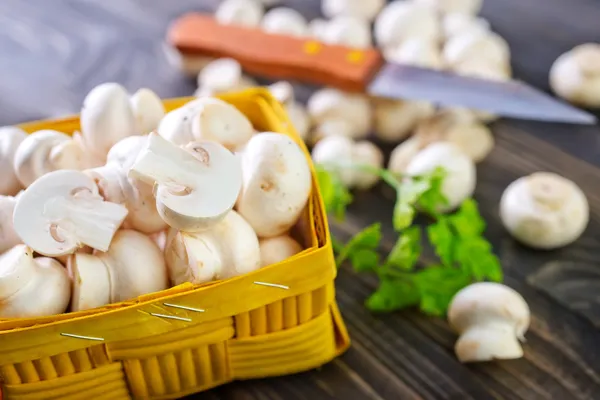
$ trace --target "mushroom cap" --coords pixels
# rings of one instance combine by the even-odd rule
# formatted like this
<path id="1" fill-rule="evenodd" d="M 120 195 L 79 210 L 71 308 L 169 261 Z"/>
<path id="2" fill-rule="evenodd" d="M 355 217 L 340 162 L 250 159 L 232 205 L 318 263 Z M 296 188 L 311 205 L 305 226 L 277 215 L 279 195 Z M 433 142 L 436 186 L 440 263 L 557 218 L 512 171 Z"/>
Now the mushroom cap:
<path id="1" fill-rule="evenodd" d="M 6 195 L 13 196 L 23 187 L 15 172 L 13 165 L 15 155 L 19 146 L 28 135 L 22 130 L 16 127 L 7 126 L 5 127 L 0 127 L 0 171 L 2 171 L 3 177 L 0 181 L 0 195 Z"/>
<path id="2" fill-rule="evenodd" d="M 155 92 L 147 88 L 140 88 L 131 96 L 130 101 L 132 109 L 136 122 L 136 131 L 140 134 L 146 134 L 156 129 L 165 114 L 165 109 L 161 99 Z"/>
<path id="3" fill-rule="evenodd" d="M 525 300 L 517 291 L 503 284 L 492 282 L 478 282 L 461 289 L 453 298 L 448 309 L 448 320 L 453 329 L 459 334 L 476 325 L 502 323 L 508 325 L 515 337 L 522 338 L 529 326 L 530 320 L 530 310 Z"/>
<path id="4" fill-rule="evenodd" d="M 130 169 L 142 148 L 146 145 L 148 138 L 146 135 L 140 136 L 130 136 L 120 140 L 112 146 L 107 155 L 107 164 L 115 163 L 126 170 Z"/>
<path id="5" fill-rule="evenodd" d="M 89 152 L 94 153 L 99 157 L 105 158 L 108 151 L 116 142 L 125 137 L 136 134 L 136 122 L 131 105 L 128 93 L 125 88 L 116 83 L 109 82 L 98 85 L 89 92 L 84 100 L 80 116 L 81 132 L 85 145 Z"/>
<path id="6" fill-rule="evenodd" d="M 490 23 L 484 18 L 458 12 L 453 12 L 443 16 L 442 24 L 445 38 L 447 40 L 454 36 L 471 31 L 489 31 L 491 28 Z"/>
<path id="7" fill-rule="evenodd" d="M 70 140 L 64 141 L 51 148 L 48 158 L 48 163 L 52 170 L 71 169 L 78 170 L 82 170 L 93 164 L 98 162 L 97 158 L 90 156 L 86 149 L 80 136 L 75 134 Z"/>
<path id="8" fill-rule="evenodd" d="M 324 43 L 362 49 L 371 47 L 372 43 L 370 24 L 365 20 L 358 17 L 344 15 L 335 17 L 327 22 L 323 29 L 319 38 Z"/>
<path id="9" fill-rule="evenodd" d="M 288 35 L 298 37 L 308 36 L 308 25 L 306 19 L 297 11 L 288 7 L 276 7 L 266 12 L 260 24 L 261 28 L 266 32 L 274 34 Z"/>
<path id="10" fill-rule="evenodd" d="M 194 139 L 191 129 L 191 123 L 193 115 L 196 114 L 199 107 L 204 99 L 195 99 L 181 107 L 168 112 L 161 120 L 157 129 L 157 133 L 162 137 L 177 145 L 186 145 Z"/>
<path id="11" fill-rule="evenodd" d="M 286 234 L 280 236 L 259 240 L 260 249 L 261 263 L 263 267 L 281 262 L 299 253 L 303 250 L 302 246 L 294 239 Z"/>
<path id="12" fill-rule="evenodd" d="M 443 69 L 444 65 L 444 61 L 438 43 L 430 40 L 417 37 L 412 37 L 384 51 L 385 58 L 389 61 L 401 64 L 405 64 L 434 69 Z"/>
<path id="13" fill-rule="evenodd" d="M 423 149 L 423 145 L 419 138 L 412 136 L 395 147 L 391 152 L 388 164 L 388 169 L 392 172 L 400 175 L 405 174 L 408 166 L 413 158 L 417 154 Z"/>
<path id="14" fill-rule="evenodd" d="M 316 18 L 311 20 L 308 24 L 308 32 L 309 36 L 319 41 L 323 41 L 324 35 L 325 29 L 326 31 L 328 25 L 328 21 L 324 19 L 320 18 Z"/>
<path id="15" fill-rule="evenodd" d="M 305 207 L 311 192 L 312 184 L 312 178 L 309 163 L 300 147 L 292 139 L 285 135 L 271 132 L 263 132 L 253 136 L 248 143 L 242 155 L 242 191 L 237 204 L 237 211 L 247 220 L 257 233 L 259 237 L 270 237 L 277 236 L 289 230 L 297 221 Z"/>
<path id="16" fill-rule="evenodd" d="M 523 244 L 538 249 L 552 249 L 565 246 L 575 241 L 584 232 L 589 220 L 589 206 L 585 195 L 575 183 L 557 174 L 546 172 L 537 172 L 530 175 L 517 179 L 506 188 L 500 200 L 500 216 L 503 224 L 510 234 Z"/>
<path id="17" fill-rule="evenodd" d="M 478 14 L 482 6 L 483 0 L 417 0 L 417 2 L 426 5 L 433 7 L 438 11 L 444 14 L 452 13 L 456 13 L 468 15 L 474 15 Z"/>
<path id="18" fill-rule="evenodd" d="M 313 146 L 321 140 L 326 137 L 333 136 L 344 136 L 351 139 L 354 133 L 352 125 L 348 120 L 340 118 L 330 118 L 322 121 L 315 126 L 314 127 L 311 133 L 310 141 Z"/>
<path id="19" fill-rule="evenodd" d="M 111 290 L 109 273 L 107 267 L 101 259 L 94 255 L 76 252 L 68 257 L 66 265 L 68 273 L 72 283 L 72 293 L 70 307 L 71 312 L 92 309 L 106 305 L 111 302 L 110 297 Z"/>
<path id="20" fill-rule="evenodd" d="M 204 98 L 202 102 L 202 106 L 198 108 L 197 114 L 193 117 L 191 129 L 195 140 L 203 140 L 214 141 L 220 144 L 229 150 L 234 151 L 238 148 L 245 145 L 255 132 L 251 122 L 244 114 L 231 104 L 216 98 Z"/>
<path id="21" fill-rule="evenodd" d="M 163 253 L 165 250 L 168 238 L 168 229 L 165 229 L 148 235 Z"/>
<path id="22" fill-rule="evenodd" d="M 20 243 L 21 243 L 21 240 L 14 229 L 13 220 L 13 212 L 17 202 L 16 198 L 12 196 L 6 196 L 0 195 L 0 254 L 1 254 Z"/>
<path id="23" fill-rule="evenodd" d="M 381 11 L 375 20 L 374 27 L 374 36 L 379 47 L 388 48 L 397 45 L 411 37 L 417 37 L 425 40 L 438 41 L 441 35 L 441 29 L 437 14 L 432 8 L 417 3 L 404 1 L 395 1 L 386 5 Z"/>
<path id="24" fill-rule="evenodd" d="M 354 145 L 354 141 L 349 137 L 341 135 L 326 136 L 316 143 L 311 154 L 314 163 L 319 164 L 336 172 L 339 178 L 346 187 L 350 187 L 354 184 L 355 170 L 346 165 L 352 163 Z"/>
<path id="25" fill-rule="evenodd" d="M 492 65 L 500 66 L 502 68 L 507 68 L 510 64 L 510 50 L 506 41 L 500 36 L 494 32 L 482 30 L 484 31 L 468 31 L 450 38 L 446 43 L 443 49 L 443 55 L 447 65 L 454 69 L 461 64 L 475 60 L 488 62 Z"/>
<path id="26" fill-rule="evenodd" d="M 179 232 L 174 235 L 172 239 L 167 241 L 165 255 L 170 279 L 175 286 L 187 282 L 198 284 L 218 279 L 225 279 L 248 273 L 260 268 L 260 251 L 258 239 L 255 232 L 245 219 L 236 212 L 232 211 L 212 229 L 203 232 L 189 233 Z"/>
<path id="27" fill-rule="evenodd" d="M 435 108 L 431 103 L 419 101 L 406 101 L 378 98 L 373 99 L 374 132 L 376 137 L 381 140 L 386 142 L 393 143 L 397 142 L 408 136 L 421 120 L 433 114 Z"/>
<path id="28" fill-rule="evenodd" d="M 307 106 L 308 113 L 316 125 L 326 120 L 334 118 L 344 119 L 350 122 L 353 128 L 352 133 L 352 138 L 356 139 L 365 137 L 368 133 L 372 124 L 372 112 L 369 100 L 366 96 L 360 94 L 348 93 L 332 88 L 325 88 L 315 91 L 308 101 Z"/>
<path id="29" fill-rule="evenodd" d="M 24 187 L 31 185 L 36 179 L 45 174 L 54 170 L 50 162 L 50 155 L 53 148 L 62 143 L 72 140 L 67 134 L 53 130 L 40 130 L 29 135 L 21 142 L 14 155 L 13 166 L 16 174 L 19 180 Z"/>
<path id="30" fill-rule="evenodd" d="M 324 15 L 329 18 L 334 18 L 340 16 L 348 16 L 362 19 L 368 21 L 372 21 L 384 6 L 386 0 L 321 0 L 321 10 Z"/>
<path id="31" fill-rule="evenodd" d="M 259 25 L 264 13 L 264 8 L 260 1 L 253 0 L 223 0 L 219 5 L 215 12 L 215 19 L 221 24 L 245 26 L 246 27 L 257 27 Z"/>
<path id="32" fill-rule="evenodd" d="M 559 96 L 573 103 L 592 108 L 600 108 L 600 44 L 594 43 L 585 43 L 574 48 L 558 57 L 551 67 L 550 74 L 550 84 L 554 92 Z"/>
<path id="33" fill-rule="evenodd" d="M 272 84 L 268 85 L 268 89 L 273 97 L 282 104 L 286 106 L 295 103 L 295 99 L 294 88 L 290 82 L 286 81 L 279 81 Z"/>
<path id="34" fill-rule="evenodd" d="M 352 158 L 353 162 L 358 165 L 362 165 L 379 169 L 383 167 L 384 160 L 384 156 L 381 150 L 374 144 L 368 141 L 360 141 L 355 143 L 353 147 Z M 357 170 L 354 174 L 353 182 L 352 186 L 362 190 L 368 189 L 375 185 L 380 179 L 379 175 L 365 171 Z"/>
<path id="35" fill-rule="evenodd" d="M 197 77 L 197 83 L 200 88 L 207 88 L 216 91 L 226 91 L 237 86 L 242 78 L 242 67 L 237 60 L 230 58 L 219 58 L 206 65 L 199 73 Z"/>
<path id="36" fill-rule="evenodd" d="M 151 133 L 146 146 L 140 153 L 129 173 L 130 177 L 139 179 L 155 186 L 156 203 L 159 214 L 169 226 L 186 231 L 195 231 L 209 228 L 224 217 L 234 206 L 242 185 L 242 175 L 239 157 L 216 142 L 206 141 L 189 143 L 184 149 L 167 141 L 155 133 Z"/>
<path id="37" fill-rule="evenodd" d="M 476 183 L 476 170 L 473 161 L 465 154 L 460 149 L 457 145 L 447 142 L 438 142 L 429 145 L 415 155 L 411 160 L 406 168 L 406 174 L 413 176 L 426 174 L 431 172 L 438 167 L 442 167 L 447 173 L 442 185 L 442 192 L 448 201 L 447 205 L 440 208 L 440 212 L 450 211 L 458 206 L 466 199 L 472 195 L 475 189 Z"/>
<path id="38" fill-rule="evenodd" d="M 5 296 L 5 293 L 0 293 L 0 318 L 28 318 L 59 314 L 65 312 L 69 304 L 71 292 L 69 279 L 65 269 L 58 261 L 46 257 L 33 258 L 33 250 L 24 245 L 18 245 L 0 258 L 0 288 L 5 288 L 10 282 L 14 291 L 10 296 Z"/>
<path id="39" fill-rule="evenodd" d="M 103 250 L 107 249 L 115 233 L 127 215 L 127 209 L 120 205 L 103 201 L 93 180 L 82 172 L 70 170 L 61 170 L 49 173 L 39 178 L 20 195 L 14 210 L 13 218 L 15 231 L 23 242 L 40 254 L 51 257 L 72 253 L 83 244 L 93 248 Z"/>
<path id="40" fill-rule="evenodd" d="M 166 266 L 162 253 L 156 244 L 148 236 L 133 230 L 122 229 L 116 233 L 110 247 L 107 252 L 95 252 L 96 256 L 104 262 L 108 269 L 111 283 L 110 290 L 111 302 L 119 302 L 129 300 L 145 294 L 157 292 L 168 288 L 168 279 Z"/>
<path id="41" fill-rule="evenodd" d="M 289 118 L 297 133 L 304 142 L 307 139 L 311 124 L 310 118 L 306 109 L 302 104 L 296 103 L 295 102 L 286 106 L 286 110 Z"/>

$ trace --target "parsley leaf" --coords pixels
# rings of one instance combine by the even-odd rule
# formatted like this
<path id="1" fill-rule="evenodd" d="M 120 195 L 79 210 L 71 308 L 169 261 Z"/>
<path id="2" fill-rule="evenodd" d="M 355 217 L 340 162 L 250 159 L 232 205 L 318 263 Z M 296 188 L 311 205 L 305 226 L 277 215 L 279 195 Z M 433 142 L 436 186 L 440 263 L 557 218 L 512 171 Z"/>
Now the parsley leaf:
<path id="1" fill-rule="evenodd" d="M 335 218 L 340 221 L 344 220 L 347 206 L 352 202 L 353 198 L 351 194 L 345 186 L 340 178 L 338 173 L 333 170 L 320 165 L 315 165 L 318 183 L 325 206 L 326 212 L 334 215 Z"/>
<path id="2" fill-rule="evenodd" d="M 427 232 L 430 243 L 434 246 L 435 252 L 445 266 L 451 266 L 454 259 L 454 239 L 450 224 L 447 218 L 441 217 L 437 222 L 427 227 Z"/>
<path id="3" fill-rule="evenodd" d="M 386 266 L 404 271 L 410 271 L 414 269 L 421 253 L 421 230 L 419 226 L 411 226 L 401 233 L 396 243 L 389 254 L 386 260 Z"/>
<path id="4" fill-rule="evenodd" d="M 400 231 L 410 226 L 414 219 L 416 212 L 414 206 L 418 199 L 426 192 L 431 189 L 430 181 L 424 180 L 420 180 L 406 179 L 398 185 L 397 192 L 397 200 L 394 208 L 393 221 L 393 226 L 396 231 Z"/>
<path id="5" fill-rule="evenodd" d="M 461 289 L 471 283 L 472 281 L 469 275 L 458 269 L 437 265 L 439 266 L 430 266 L 419 271 L 415 276 L 415 281 L 420 293 L 420 301 L 419 306 L 422 311 L 427 314 L 437 316 L 443 316 L 446 312 L 447 308 L 455 294 Z"/>
<path id="6" fill-rule="evenodd" d="M 376 269 L 380 262 L 380 257 L 378 252 L 377 252 L 382 236 L 380 223 L 376 223 L 367 227 L 352 237 L 349 241 L 340 251 L 336 259 L 336 263 L 339 267 L 347 258 L 351 263 L 354 269 L 359 272 L 366 271 L 372 271 Z"/>
<path id="7" fill-rule="evenodd" d="M 443 186 L 443 182 L 446 176 L 446 171 L 440 167 L 438 167 L 425 177 L 421 179 L 428 179 L 430 188 L 421 195 L 418 202 L 418 207 L 428 214 L 436 217 L 439 213 L 439 208 L 448 204 L 448 200 L 444 195 L 442 190 Z"/>
<path id="8" fill-rule="evenodd" d="M 420 294 L 417 286 L 410 280 L 403 280 L 399 279 L 395 280 L 390 279 L 388 280 L 382 280 L 377 290 L 366 300 L 365 305 L 369 310 L 377 312 L 388 312 L 407 307 L 419 304 L 420 298 Z"/>

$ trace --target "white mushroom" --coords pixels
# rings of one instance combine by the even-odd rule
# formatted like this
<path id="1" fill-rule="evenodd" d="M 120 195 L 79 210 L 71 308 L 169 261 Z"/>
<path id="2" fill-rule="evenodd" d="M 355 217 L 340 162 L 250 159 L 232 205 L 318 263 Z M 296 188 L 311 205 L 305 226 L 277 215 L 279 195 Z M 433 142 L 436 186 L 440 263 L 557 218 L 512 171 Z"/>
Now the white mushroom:
<path id="1" fill-rule="evenodd" d="M 416 37 L 408 39 L 393 47 L 389 48 L 384 51 L 385 58 L 389 61 L 400 64 L 412 65 L 426 68 L 437 69 L 443 69 L 444 63 L 439 46 L 436 42 Z"/>
<path id="2" fill-rule="evenodd" d="M 156 205 L 160 215 L 167 224 L 175 229 L 192 232 L 210 228 L 223 218 L 234 206 L 242 185 L 242 174 L 239 158 L 218 143 L 209 141 L 188 143 L 183 149 L 155 134 L 151 132 L 146 146 L 140 153 L 136 161 L 130 170 L 129 175 L 155 186 Z"/>
<path id="3" fill-rule="evenodd" d="M 594 43 L 587 43 L 578 46 L 563 54 L 553 63 L 550 72 L 550 84 L 553 91 L 559 96 L 569 101 L 582 106 L 593 108 L 600 108 L 600 44 Z"/>
<path id="4" fill-rule="evenodd" d="M 168 240 L 165 255 L 169 276 L 172 284 L 177 285 L 187 282 L 198 284 L 216 280 L 226 279 L 254 271 L 261 267 L 259 242 L 255 232 L 245 219 L 236 212 L 231 210 L 224 219 L 211 229 L 203 232 L 191 233 L 178 232 L 173 234 L 172 240 Z"/>
<path id="5" fill-rule="evenodd" d="M 354 134 L 354 130 L 350 121 L 340 118 L 330 118 L 322 121 L 315 126 L 310 134 L 310 138 L 309 142 L 314 145 L 322 139 L 326 137 L 337 135 L 352 138 Z"/>
<path id="6" fill-rule="evenodd" d="M 334 18 L 340 16 L 348 16 L 361 19 L 369 22 L 373 20 L 384 6 L 386 0 L 321 0 L 321 10 L 324 15 L 329 18 Z"/>
<path id="7" fill-rule="evenodd" d="M 367 141 L 362 141 L 356 142 L 345 136 L 333 135 L 324 138 L 317 143 L 313 149 L 312 154 L 313 161 L 335 172 L 345 186 L 349 188 L 368 189 L 376 184 L 379 180 L 379 175 L 368 171 L 365 169 L 379 169 L 383 167 L 384 158 L 381 150 L 372 143 Z"/>
<path id="8" fill-rule="evenodd" d="M 443 16 L 442 23 L 444 35 L 447 40 L 455 36 L 463 34 L 468 34 L 472 31 L 480 32 L 481 31 L 491 31 L 490 23 L 486 19 L 467 14 L 465 14 L 458 12 L 453 12 Z"/>
<path id="9" fill-rule="evenodd" d="M 17 200 L 14 196 L 6 196 L 0 195 L 0 254 L 1 254 L 20 243 L 21 243 L 21 240 L 14 230 L 13 219 L 13 213 Z"/>
<path id="10" fill-rule="evenodd" d="M 406 174 L 410 176 L 418 176 L 433 172 L 435 168 L 440 167 L 444 169 L 446 174 L 442 184 L 442 193 L 446 197 L 448 204 L 439 207 L 438 211 L 443 212 L 450 211 L 459 206 L 462 202 L 473 194 L 476 184 L 476 170 L 473 161 L 465 154 L 455 144 L 447 142 L 438 142 L 429 145 L 415 155 L 406 168 Z"/>
<path id="11" fill-rule="evenodd" d="M 77 253 L 70 256 L 67 262 L 67 268 L 72 281 L 72 292 L 71 311 L 79 311 L 99 307 L 107 304 L 130 300 L 145 294 L 157 292 L 168 288 L 168 280 L 166 266 L 160 250 L 154 242 L 144 234 L 131 230 L 119 230 L 106 253 L 97 251 L 93 254 Z"/>
<path id="12" fill-rule="evenodd" d="M 12 196 L 22 189 L 22 185 L 14 170 L 13 164 L 15 155 L 19 146 L 26 137 L 27 133 L 16 127 L 8 126 L 0 128 L 0 169 L 1 173 L 0 186 L 0 195 Z"/>
<path id="13" fill-rule="evenodd" d="M 218 142 L 228 149 L 234 151 L 244 146 L 254 133 L 254 129 L 247 117 L 231 104 L 216 98 L 204 97 L 192 101 L 180 108 L 172 111 L 165 116 L 159 125 L 158 132 L 161 136 L 177 145 L 186 145 L 191 142 L 206 140 Z"/>
<path id="14" fill-rule="evenodd" d="M 130 99 L 132 109 L 136 122 L 136 132 L 140 134 L 146 134 L 157 129 L 158 125 L 165 114 L 165 108 L 159 96 L 151 90 L 146 88 L 141 88 L 132 95 Z"/>
<path id="15" fill-rule="evenodd" d="M 367 21 L 353 16 L 337 16 L 326 23 L 319 39 L 325 43 L 332 45 L 337 45 L 362 49 L 372 47 L 371 26 Z"/>
<path id="16" fill-rule="evenodd" d="M 396 143 L 408 136 L 417 125 L 421 121 L 434 113 L 434 106 L 430 103 L 418 101 L 404 101 L 378 98 L 374 98 L 372 102 L 373 106 L 374 124 L 374 132 L 376 137 L 383 141 L 391 143 Z"/>
<path id="17" fill-rule="evenodd" d="M 34 258 L 32 249 L 24 245 L 18 245 L 0 256 L 0 318 L 29 318 L 53 315 L 65 312 L 68 306 L 71 293 L 69 279 L 66 271 L 60 263 L 54 259 L 43 257 Z"/>
<path id="18" fill-rule="evenodd" d="M 306 109 L 301 103 L 293 103 L 289 104 L 286 108 L 287 113 L 290 120 L 295 129 L 296 132 L 303 141 L 307 140 L 310 129 L 311 123 L 310 117 Z"/>
<path id="19" fill-rule="evenodd" d="M 298 37 L 308 36 L 308 24 L 305 18 L 297 11 L 288 7 L 277 7 L 266 12 L 260 24 L 261 28 L 266 32 L 274 34 L 286 35 Z"/>
<path id="20" fill-rule="evenodd" d="M 104 201 L 99 194 L 98 189 L 93 180 L 82 172 L 70 170 L 62 170 L 49 173 L 39 178 L 20 195 L 14 210 L 13 218 L 15 231 L 24 243 L 40 254 L 51 257 L 73 253 L 79 247 L 86 245 L 99 250 L 107 250 L 115 233 L 127 215 L 127 209 L 120 205 Z"/>
<path id="21" fill-rule="evenodd" d="M 415 0 L 419 3 L 433 7 L 438 11 L 444 14 L 453 13 L 457 13 L 469 15 L 474 15 L 478 14 L 482 6 L 483 0 Z"/>
<path id="22" fill-rule="evenodd" d="M 287 231 L 296 223 L 308 201 L 311 192 L 312 180 L 309 163 L 300 147 L 290 138 L 283 134 L 268 132 L 255 134 L 247 145 L 242 155 L 242 167 L 243 183 L 242 190 L 235 208 L 253 228 L 260 238 L 277 236 Z M 223 184 L 224 179 L 219 176 L 218 181 Z"/>
<path id="23" fill-rule="evenodd" d="M 412 2 L 406 1 L 393 1 L 385 6 L 381 12 L 376 18 L 374 26 L 374 36 L 379 47 L 388 48 L 399 45 L 406 40 L 412 37 L 416 37 L 425 40 L 435 42 L 439 40 L 441 35 L 441 29 L 439 20 L 434 10 L 429 7 Z"/>
<path id="24" fill-rule="evenodd" d="M 486 282 L 478 282 L 465 287 L 456 294 L 449 305 L 448 316 L 449 323 L 460 336 L 455 345 L 455 352 L 459 361 L 466 363 L 520 358 L 524 355 L 520 342 L 525 340 L 524 335 L 530 325 L 530 310 L 524 298 L 513 289 L 500 283 Z"/>
<path id="25" fill-rule="evenodd" d="M 406 169 L 411 161 L 425 146 L 419 137 L 412 136 L 398 145 L 392 150 L 388 163 L 388 170 L 396 174 L 401 175 L 406 173 Z"/>
<path id="26" fill-rule="evenodd" d="M 257 27 L 259 25 L 264 13 L 264 8 L 260 1 L 252 0 L 223 0 L 219 5 L 215 12 L 215 18 L 219 23 L 229 25 L 236 25 L 248 27 Z"/>
<path id="27" fill-rule="evenodd" d="M 151 240 L 157 245 L 161 252 L 164 252 L 167 242 L 169 229 L 165 229 L 152 234 L 148 235 Z"/>
<path id="28" fill-rule="evenodd" d="M 215 58 L 200 55 L 188 54 L 184 54 L 170 44 L 166 42 L 162 44 L 162 50 L 168 63 L 181 71 L 189 78 L 196 77 L 203 68 Z"/>
<path id="29" fill-rule="evenodd" d="M 309 36 L 319 41 L 323 41 L 324 35 L 325 30 L 326 30 L 328 25 L 328 21 L 320 18 L 315 18 L 308 23 L 308 32 Z"/>
<path id="30" fill-rule="evenodd" d="M 500 216 L 503 224 L 510 234 L 525 245 L 539 249 L 553 249 L 565 246 L 575 241 L 582 235 L 589 221 L 589 206 L 585 195 L 575 183 L 557 174 L 546 172 L 537 172 L 518 179 L 510 184 L 505 190 L 500 201 Z"/>
<path id="31" fill-rule="evenodd" d="M 281 262 L 299 253 L 303 250 L 302 246 L 294 239 L 287 234 L 283 235 L 259 240 L 260 250 L 261 264 L 263 267 Z"/>
<path id="32" fill-rule="evenodd" d="M 30 185 L 38 178 L 52 171 L 64 169 L 72 169 L 79 170 L 85 168 L 86 162 L 85 151 L 79 142 L 64 133 L 53 130 L 40 130 L 29 135 L 22 141 L 14 155 L 13 166 L 16 175 L 23 186 L 26 187 Z"/>
<path id="33" fill-rule="evenodd" d="M 334 118 L 344 119 L 351 123 L 352 129 L 352 138 L 357 139 L 366 137 L 370 130 L 372 125 L 372 112 L 370 103 L 368 98 L 362 94 L 348 93 L 332 88 L 324 88 L 314 92 L 312 96 L 308 99 L 307 108 L 308 112 L 314 124 L 317 125 L 326 120 Z"/>
<path id="34" fill-rule="evenodd" d="M 278 81 L 274 83 L 267 86 L 267 88 L 270 92 L 273 97 L 279 102 L 286 106 L 295 102 L 295 92 L 293 87 L 291 83 L 287 81 Z"/>
<path id="35" fill-rule="evenodd" d="M 419 138 L 424 146 L 428 144 L 440 141 L 450 142 L 456 145 L 469 157 L 476 163 L 482 161 L 491 151 L 494 145 L 494 138 L 489 128 L 475 120 L 462 118 L 460 114 L 449 112 L 440 112 L 433 117 L 420 123 L 415 133 L 415 137 Z"/>
<path id="36" fill-rule="evenodd" d="M 447 41 L 444 47 L 443 52 L 444 59 L 447 65 L 454 70 L 460 69 L 460 65 L 476 61 L 481 62 L 486 62 L 491 66 L 495 66 L 503 70 L 510 70 L 510 50 L 506 41 L 499 35 L 490 31 L 480 30 L 471 30 L 452 37 Z"/>
<path id="37" fill-rule="evenodd" d="M 241 65 L 236 60 L 229 58 L 219 58 L 206 65 L 199 73 L 197 77 L 198 89 L 195 93 L 196 97 L 200 97 L 213 96 L 217 94 L 243 90 L 257 85 L 253 79 L 243 74 Z"/>
<path id="38" fill-rule="evenodd" d="M 84 100 L 80 115 L 81 125 L 81 132 L 85 146 L 89 152 L 94 154 L 103 160 L 110 148 L 118 141 L 125 137 L 136 134 L 136 122 L 130 102 L 128 92 L 119 84 L 110 82 L 101 84 L 90 91 Z"/>

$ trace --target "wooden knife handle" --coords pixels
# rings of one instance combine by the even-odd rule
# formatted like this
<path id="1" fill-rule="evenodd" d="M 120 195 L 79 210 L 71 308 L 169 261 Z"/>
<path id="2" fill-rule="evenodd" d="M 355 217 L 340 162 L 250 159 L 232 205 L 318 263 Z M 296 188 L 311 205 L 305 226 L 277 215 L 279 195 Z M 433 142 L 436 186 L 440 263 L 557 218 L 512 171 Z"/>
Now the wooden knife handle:
<path id="1" fill-rule="evenodd" d="M 184 55 L 200 55 L 212 57 L 229 57 L 237 60 L 248 73 L 276 79 L 293 79 L 337 88 L 349 91 L 364 91 L 370 80 L 383 64 L 381 53 L 374 49 L 355 49 L 339 46 L 326 45 L 312 39 L 270 34 L 264 32 L 259 29 L 225 25 L 220 24 L 210 16 L 198 13 L 189 13 L 173 22 L 168 31 L 167 40 Z"/>

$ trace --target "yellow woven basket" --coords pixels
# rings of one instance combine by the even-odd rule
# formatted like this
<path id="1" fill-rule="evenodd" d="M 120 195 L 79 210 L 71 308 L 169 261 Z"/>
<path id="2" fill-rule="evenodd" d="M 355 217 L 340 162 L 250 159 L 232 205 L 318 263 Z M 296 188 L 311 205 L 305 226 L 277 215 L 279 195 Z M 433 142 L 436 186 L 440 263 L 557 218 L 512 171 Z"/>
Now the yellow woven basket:
<path id="1" fill-rule="evenodd" d="M 290 259 L 232 279 L 203 285 L 186 284 L 129 301 L 87 311 L 33 319 L 0 320 L 0 384 L 5 399 L 73 399 L 100 400 L 176 398 L 206 390 L 233 380 L 285 375 L 315 368 L 332 360 L 349 347 L 349 338 L 335 302 L 333 283 L 336 273 L 326 216 L 313 169 L 313 192 L 301 222 L 307 249 Z M 258 130 L 280 132 L 289 135 L 302 147 L 308 160 L 310 155 L 290 123 L 281 105 L 264 89 L 255 88 L 239 93 L 220 96 L 245 114 Z M 75 116 L 66 119 L 28 123 L 21 126 L 27 133 L 42 129 L 54 129 L 69 133 L 79 130 L 79 119 Z M 187 103 L 191 98 L 165 100 L 167 111 Z"/>

